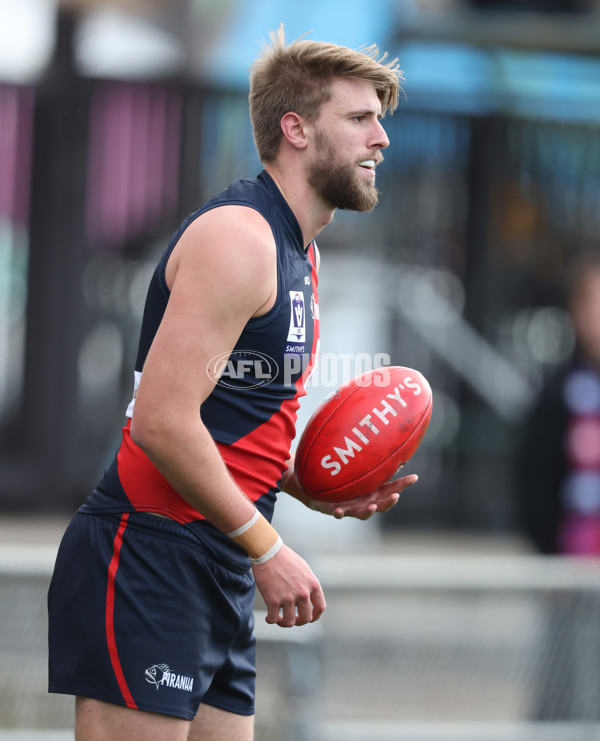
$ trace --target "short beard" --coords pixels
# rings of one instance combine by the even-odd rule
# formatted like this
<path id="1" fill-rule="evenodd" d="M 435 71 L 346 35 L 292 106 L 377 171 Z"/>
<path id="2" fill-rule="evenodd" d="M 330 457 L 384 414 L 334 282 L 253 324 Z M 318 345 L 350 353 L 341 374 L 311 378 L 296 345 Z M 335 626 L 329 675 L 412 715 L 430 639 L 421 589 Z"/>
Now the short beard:
<path id="1" fill-rule="evenodd" d="M 335 162 L 333 149 L 323 134 L 318 132 L 316 136 L 316 141 L 319 158 L 311 166 L 308 173 L 308 183 L 328 205 L 335 209 L 348 210 L 363 212 L 371 211 L 377 205 L 379 193 L 373 183 L 360 181 L 356 172 L 357 163 L 353 164 Z"/>

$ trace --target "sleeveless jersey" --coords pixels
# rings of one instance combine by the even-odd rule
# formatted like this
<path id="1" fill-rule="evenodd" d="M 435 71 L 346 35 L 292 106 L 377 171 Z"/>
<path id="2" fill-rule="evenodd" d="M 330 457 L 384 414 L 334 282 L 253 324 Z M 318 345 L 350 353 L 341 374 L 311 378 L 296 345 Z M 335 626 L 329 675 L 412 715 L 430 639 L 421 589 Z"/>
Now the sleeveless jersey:
<path id="1" fill-rule="evenodd" d="M 146 357 L 170 297 L 164 274 L 168 258 L 186 228 L 202 214 L 211 209 L 228 205 L 243 205 L 257 210 L 271 226 L 277 249 L 277 294 L 274 306 L 264 315 L 249 319 L 230 356 L 212 358 L 206 371 L 219 379 L 212 392 L 202 405 L 199 412 L 234 480 L 265 516 L 271 520 L 279 484 L 295 433 L 297 411 L 318 354 L 319 328 L 315 243 L 305 249 L 299 223 L 271 177 L 263 170 L 257 178 L 236 181 L 187 218 L 173 236 L 152 277 L 146 299 L 135 370 L 134 397 L 127 410 L 120 447 L 97 487 L 80 509 L 87 513 L 143 511 L 166 515 L 192 529 L 217 552 L 240 563 L 240 548 L 206 521 L 203 515 L 177 493 L 131 438 L 129 430 L 135 404 L 135 396 Z"/>

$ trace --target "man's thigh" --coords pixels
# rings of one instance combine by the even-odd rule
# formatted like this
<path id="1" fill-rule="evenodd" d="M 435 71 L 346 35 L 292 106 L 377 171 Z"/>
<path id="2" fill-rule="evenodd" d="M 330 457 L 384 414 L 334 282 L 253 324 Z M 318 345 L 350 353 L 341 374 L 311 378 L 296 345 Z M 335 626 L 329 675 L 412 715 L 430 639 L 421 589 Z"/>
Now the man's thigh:
<path id="1" fill-rule="evenodd" d="M 76 697 L 75 741 L 166 741 L 186 741 L 191 722 L 178 718 L 129 708 L 89 698 Z"/>
<path id="2" fill-rule="evenodd" d="M 254 716 L 240 715 L 223 710 L 206 704 L 201 704 L 194 720 L 191 724 L 187 741 L 252 741 L 254 737 Z"/>
<path id="3" fill-rule="evenodd" d="M 206 705 L 201 705 L 194 721 L 190 722 L 174 717 L 131 709 L 89 698 L 77 697 L 76 705 L 75 741 L 163 741 L 167 740 L 172 741 L 254 741 L 254 716 L 243 716 Z"/>

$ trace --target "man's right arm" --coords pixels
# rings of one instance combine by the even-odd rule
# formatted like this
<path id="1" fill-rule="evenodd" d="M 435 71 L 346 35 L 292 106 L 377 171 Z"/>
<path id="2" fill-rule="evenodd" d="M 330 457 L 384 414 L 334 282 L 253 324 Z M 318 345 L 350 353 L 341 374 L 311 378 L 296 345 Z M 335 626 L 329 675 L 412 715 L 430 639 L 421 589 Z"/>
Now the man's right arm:
<path id="1" fill-rule="evenodd" d="M 169 259 L 166 276 L 171 293 L 164 316 L 146 360 L 136 398 L 131 427 L 132 438 L 144 451 L 177 492 L 222 532 L 231 533 L 243 528 L 256 514 L 256 507 L 234 482 L 200 416 L 200 406 L 214 388 L 215 381 L 207 372 L 210 360 L 218 354 L 230 353 L 249 318 L 258 315 L 271 305 L 277 290 L 275 246 L 269 224 L 255 211 L 246 207 L 226 206 L 207 212 L 194 221 L 182 236 Z M 253 566 L 257 584 L 267 605 L 267 620 L 286 626 L 317 620 L 324 608 L 324 600 L 319 583 L 307 564 L 284 545 L 271 559 Z M 236 540 L 250 552 L 258 544 L 249 542 L 247 534 Z M 266 532 L 264 526 L 247 533 L 259 535 Z"/>

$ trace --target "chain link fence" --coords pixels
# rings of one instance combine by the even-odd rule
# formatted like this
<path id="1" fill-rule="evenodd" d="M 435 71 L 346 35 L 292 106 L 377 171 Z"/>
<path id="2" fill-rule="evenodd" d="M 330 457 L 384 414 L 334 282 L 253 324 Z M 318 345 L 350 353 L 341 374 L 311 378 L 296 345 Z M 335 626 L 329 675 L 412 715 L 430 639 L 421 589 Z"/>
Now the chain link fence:
<path id="1" fill-rule="evenodd" d="M 319 623 L 286 631 L 265 623 L 261 604 L 257 602 L 258 671 L 256 741 L 426 741 L 453 739 L 485 741 L 600 741 L 600 570 L 596 562 L 522 556 L 474 555 L 390 555 L 314 557 L 311 561 L 326 591 L 328 609 Z M 59 741 L 72 737 L 73 703 L 71 698 L 46 694 L 46 593 L 53 563 L 54 547 L 0 546 L 0 740 Z"/>

